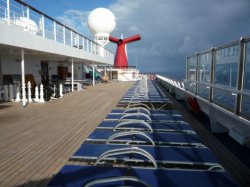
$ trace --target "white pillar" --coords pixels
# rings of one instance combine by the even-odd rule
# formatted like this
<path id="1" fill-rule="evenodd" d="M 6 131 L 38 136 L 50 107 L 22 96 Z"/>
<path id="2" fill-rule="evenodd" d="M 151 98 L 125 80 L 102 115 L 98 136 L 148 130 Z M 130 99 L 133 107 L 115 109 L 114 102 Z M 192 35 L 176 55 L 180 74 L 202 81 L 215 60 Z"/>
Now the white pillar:
<path id="1" fill-rule="evenodd" d="M 71 66 L 71 87 L 73 93 L 74 91 L 74 61 L 72 57 Z"/>
<path id="2" fill-rule="evenodd" d="M 60 98 L 63 97 L 63 89 L 61 88 L 63 88 L 61 83 L 59 86 L 59 96 Z"/>
<path id="3" fill-rule="evenodd" d="M 40 98 L 39 102 L 42 103 L 44 103 L 45 102 L 44 97 L 43 84 L 41 84 L 40 87 Z"/>
<path id="4" fill-rule="evenodd" d="M 34 101 L 37 102 L 39 102 L 39 93 L 37 85 L 35 88 L 35 97 Z"/>
<path id="5" fill-rule="evenodd" d="M 28 82 L 28 86 L 27 84 L 28 92 L 28 102 L 32 102 L 31 93 L 31 84 L 29 80 Z"/>
<path id="6" fill-rule="evenodd" d="M 20 96 L 20 88 L 18 84 L 16 87 L 16 97 L 15 101 L 18 102 L 20 102 L 21 101 Z"/>
<path id="7" fill-rule="evenodd" d="M 10 84 L 9 87 L 9 100 L 12 101 L 14 100 L 14 88 L 12 84 Z"/>
<path id="8" fill-rule="evenodd" d="M 25 106 L 27 101 L 26 97 L 25 84 L 25 68 L 24 53 L 24 49 L 21 49 L 21 71 L 22 77 L 21 75 L 22 79 L 22 102 L 23 106 Z"/>
<path id="9" fill-rule="evenodd" d="M 93 61 L 92 71 L 93 77 L 92 75 L 93 79 L 93 86 L 95 86 L 95 72 L 94 63 Z"/>
<path id="10" fill-rule="evenodd" d="M 56 85 L 54 83 L 53 90 L 54 94 L 53 92 L 53 98 L 55 98 L 56 94 Z M 60 85 L 61 85 L 61 84 L 60 83 Z"/>

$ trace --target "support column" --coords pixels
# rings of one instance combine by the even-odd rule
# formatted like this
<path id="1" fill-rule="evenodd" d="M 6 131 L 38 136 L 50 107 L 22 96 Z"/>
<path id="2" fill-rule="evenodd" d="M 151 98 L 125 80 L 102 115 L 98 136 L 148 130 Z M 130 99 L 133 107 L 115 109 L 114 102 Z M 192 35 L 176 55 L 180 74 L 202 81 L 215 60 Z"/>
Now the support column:
<path id="1" fill-rule="evenodd" d="M 93 77 L 92 75 L 93 79 L 93 86 L 95 86 L 95 72 L 94 63 L 93 61 L 92 71 Z"/>
<path id="2" fill-rule="evenodd" d="M 25 83 L 25 68 L 24 53 L 24 49 L 21 49 L 21 70 L 22 86 L 22 105 L 25 106 L 27 101 L 26 98 Z"/>
<path id="3" fill-rule="evenodd" d="M 74 91 L 74 61 L 72 57 L 71 66 L 71 83 L 72 89 L 71 87 L 73 93 Z"/>

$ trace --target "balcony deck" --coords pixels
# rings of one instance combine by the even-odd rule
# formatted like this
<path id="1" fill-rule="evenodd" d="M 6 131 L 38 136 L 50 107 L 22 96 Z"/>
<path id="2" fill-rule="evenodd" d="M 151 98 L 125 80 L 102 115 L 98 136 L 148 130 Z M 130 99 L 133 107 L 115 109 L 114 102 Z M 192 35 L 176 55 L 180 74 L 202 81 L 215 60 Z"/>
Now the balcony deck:
<path id="1" fill-rule="evenodd" d="M 64 98 L 47 103 L 41 104 L 29 104 L 25 109 L 18 103 L 0 103 L 0 186 L 45 186 L 54 174 L 58 172 L 60 168 L 66 164 L 69 158 L 78 148 L 81 144 L 93 130 L 116 105 L 120 99 L 132 84 L 131 82 L 123 83 L 118 83 L 100 84 L 94 87 L 89 87 L 84 91 L 67 94 Z"/>

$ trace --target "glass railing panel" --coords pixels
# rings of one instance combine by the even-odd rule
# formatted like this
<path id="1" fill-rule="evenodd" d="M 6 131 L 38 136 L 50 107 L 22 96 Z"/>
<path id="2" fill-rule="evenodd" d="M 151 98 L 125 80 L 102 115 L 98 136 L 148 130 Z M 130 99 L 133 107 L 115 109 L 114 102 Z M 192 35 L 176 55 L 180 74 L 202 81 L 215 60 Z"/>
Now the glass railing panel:
<path id="1" fill-rule="evenodd" d="M 0 0 L 0 19 L 5 20 L 7 19 L 7 5 L 6 0 Z"/>
<path id="2" fill-rule="evenodd" d="M 78 48 L 78 44 L 79 40 L 78 42 L 78 37 L 76 33 L 74 31 L 72 35 L 73 39 L 72 37 L 73 41 L 73 47 Z"/>
<path id="3" fill-rule="evenodd" d="M 198 85 L 198 94 L 199 96 L 208 100 L 209 98 L 209 91 L 210 87 L 205 85 L 199 84 Z"/>
<path id="4" fill-rule="evenodd" d="M 33 23 L 29 25 L 30 29 L 31 30 L 33 34 L 42 35 L 42 19 L 41 15 L 36 12 L 32 10 L 29 10 L 29 19 L 33 21 L 34 23 L 33 25 Z"/>
<path id="5" fill-rule="evenodd" d="M 249 91 L 250 93 L 250 42 L 247 42 L 246 51 L 245 65 L 244 78 L 244 85 L 243 89 L 246 91 Z"/>
<path id="6" fill-rule="evenodd" d="M 14 19 L 18 19 L 20 17 L 24 17 L 28 14 L 26 14 L 27 10 L 27 8 L 23 6 L 22 6 L 18 3 L 17 2 L 12 0 L 11 2 L 10 0 L 10 18 L 13 22 Z"/>
<path id="7" fill-rule="evenodd" d="M 199 60 L 198 71 L 199 69 L 198 76 L 198 80 L 199 82 L 210 83 L 211 64 L 211 53 L 209 52 L 205 52 L 207 53 L 203 53 L 198 56 Z"/>
<path id="8" fill-rule="evenodd" d="M 227 86 L 232 88 L 236 88 L 237 76 L 238 69 L 239 53 L 239 45 L 234 45 L 229 47 L 228 47 L 217 50 L 216 49 L 215 68 L 215 83 L 216 85 L 220 85 Z"/>
<path id="9" fill-rule="evenodd" d="M 186 81 L 185 84 L 186 89 L 191 92 L 194 93 L 196 93 L 196 83 L 191 81 Z"/>
<path id="10" fill-rule="evenodd" d="M 188 65 L 187 63 L 188 67 L 188 72 L 187 79 L 190 80 L 196 81 L 196 71 L 197 61 L 197 57 L 195 56 L 191 57 L 188 57 L 187 61 Z"/>
<path id="11" fill-rule="evenodd" d="M 59 24 L 56 24 L 56 41 L 62 43 L 64 43 L 63 28 L 63 26 Z"/>
<path id="12" fill-rule="evenodd" d="M 54 22 L 51 20 L 47 18 L 44 18 L 44 23 L 45 33 L 45 37 L 49 39 L 54 40 Z"/>
<path id="13" fill-rule="evenodd" d="M 241 116 L 242 115 L 248 118 L 249 120 L 250 118 L 250 96 L 243 95 L 242 98 L 241 112 Z"/>
<path id="14" fill-rule="evenodd" d="M 213 102 L 231 111 L 234 111 L 235 102 L 236 98 L 236 94 L 232 93 L 232 91 L 225 90 L 218 88 L 214 88 L 213 97 Z"/>
<path id="15" fill-rule="evenodd" d="M 65 28 L 65 44 L 71 46 L 71 31 L 69 29 Z"/>
<path id="16" fill-rule="evenodd" d="M 79 36 L 79 49 L 83 49 L 83 37 L 81 36 Z"/>

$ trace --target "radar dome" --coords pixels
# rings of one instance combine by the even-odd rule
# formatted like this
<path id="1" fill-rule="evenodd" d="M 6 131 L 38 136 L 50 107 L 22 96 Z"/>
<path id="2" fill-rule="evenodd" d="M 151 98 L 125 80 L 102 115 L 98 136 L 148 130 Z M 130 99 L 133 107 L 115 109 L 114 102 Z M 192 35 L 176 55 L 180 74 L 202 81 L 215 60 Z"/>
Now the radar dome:
<path id="1" fill-rule="evenodd" d="M 116 25 L 115 17 L 113 13 L 109 10 L 105 8 L 96 8 L 98 9 L 95 9 L 89 14 L 88 19 L 88 26 L 91 31 L 95 36 L 100 34 L 109 35 L 114 29 Z"/>
<path id="2" fill-rule="evenodd" d="M 24 28 L 24 30 L 29 32 L 33 34 L 37 34 L 39 32 L 39 28 L 35 21 L 34 21 L 31 19 L 24 17 L 20 17 L 20 18 L 16 20 L 16 25 L 18 25 Z"/>

